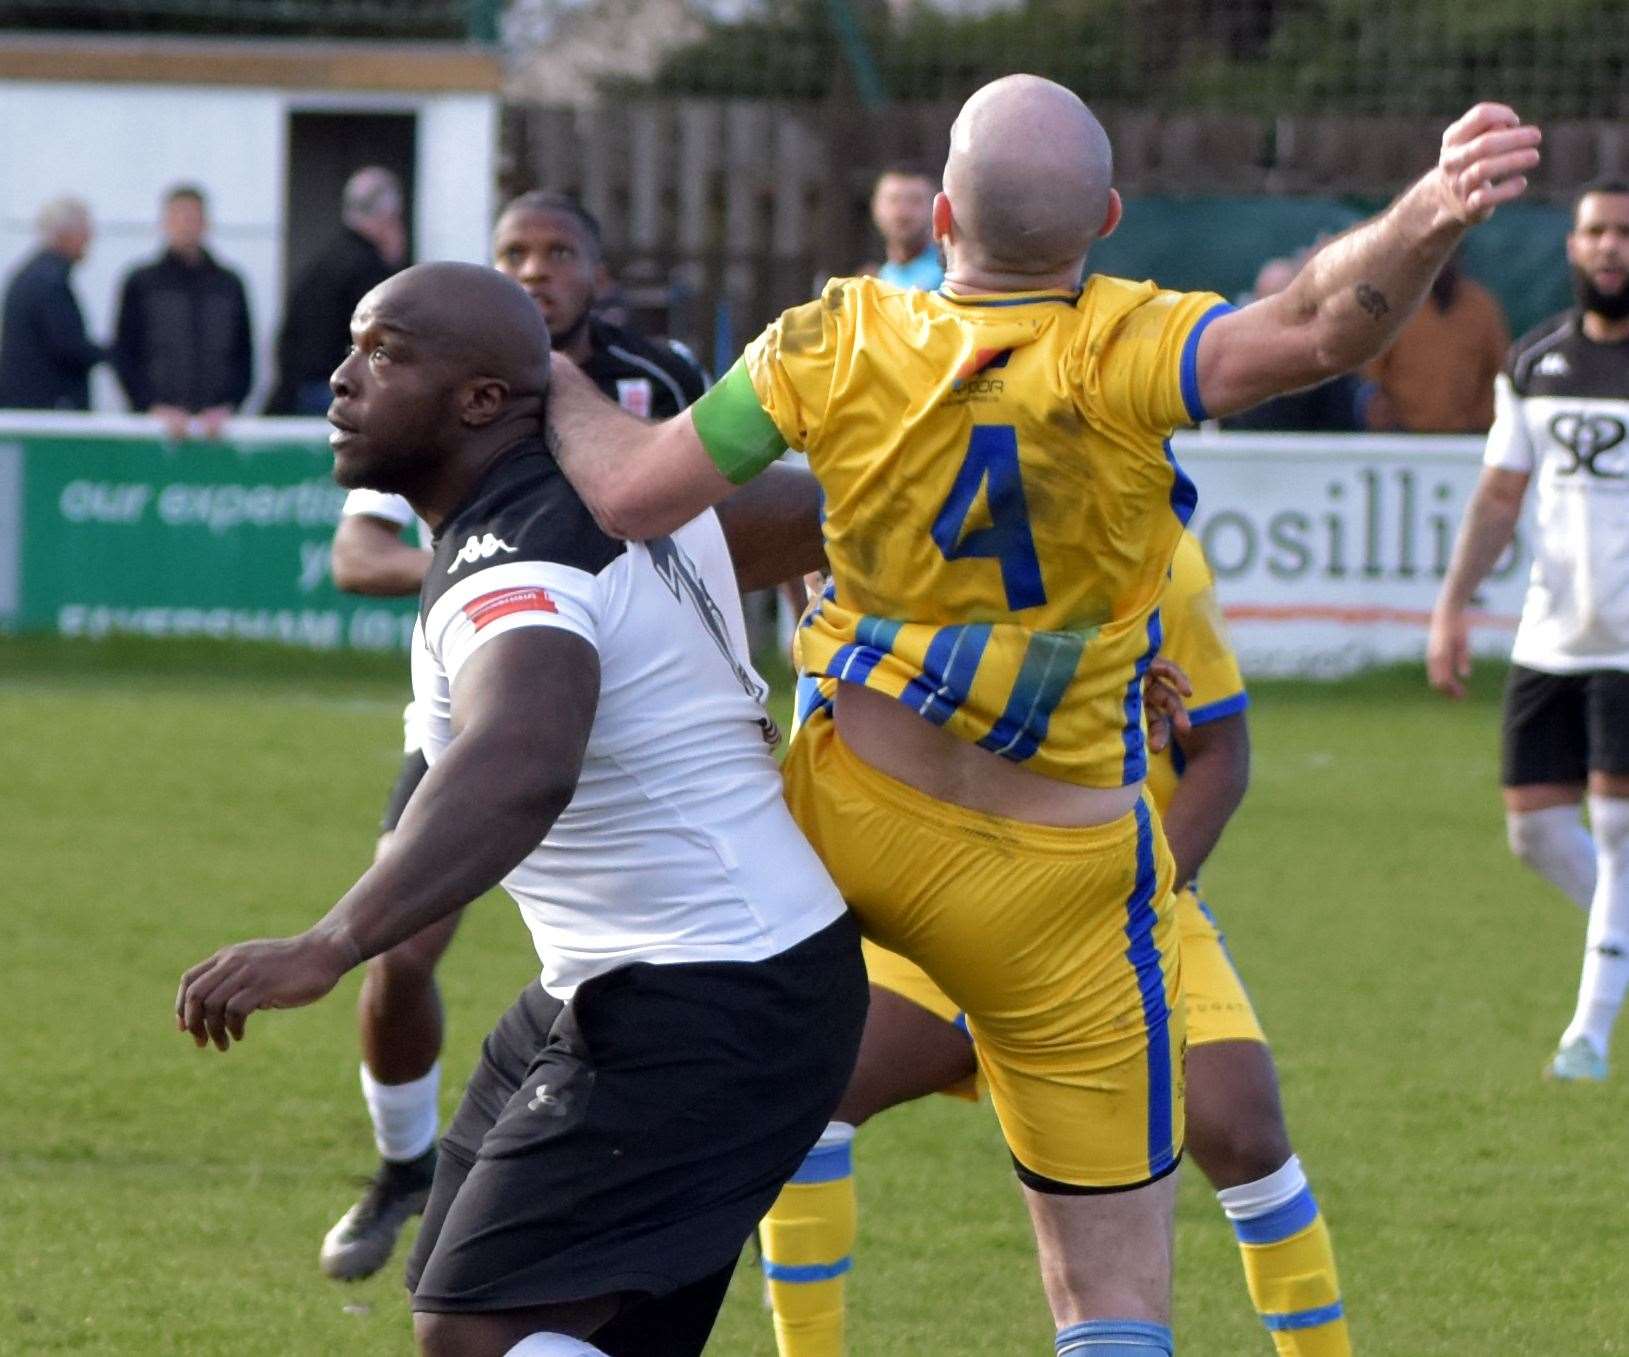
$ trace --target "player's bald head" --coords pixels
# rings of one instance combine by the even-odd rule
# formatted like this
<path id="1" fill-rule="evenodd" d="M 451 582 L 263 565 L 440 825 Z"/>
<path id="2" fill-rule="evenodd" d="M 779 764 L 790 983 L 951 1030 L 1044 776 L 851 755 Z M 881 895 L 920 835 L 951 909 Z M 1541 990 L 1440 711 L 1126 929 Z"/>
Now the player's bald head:
<path id="1" fill-rule="evenodd" d="M 410 266 L 374 288 L 356 306 L 356 324 L 374 324 L 410 337 L 449 367 L 456 379 L 495 378 L 507 384 L 511 397 L 542 396 L 547 388 L 550 345 L 547 326 L 538 307 L 517 283 L 492 268 L 467 263 L 433 262 Z"/>
<path id="2" fill-rule="evenodd" d="M 1110 217 L 1112 156 L 1108 137 L 1098 120 L 1076 95 L 1057 83 L 1031 75 L 1012 75 L 983 86 L 964 103 L 953 126 L 943 185 L 955 220 L 958 243 L 987 268 L 1018 275 L 1051 273 L 1083 257 Z"/>

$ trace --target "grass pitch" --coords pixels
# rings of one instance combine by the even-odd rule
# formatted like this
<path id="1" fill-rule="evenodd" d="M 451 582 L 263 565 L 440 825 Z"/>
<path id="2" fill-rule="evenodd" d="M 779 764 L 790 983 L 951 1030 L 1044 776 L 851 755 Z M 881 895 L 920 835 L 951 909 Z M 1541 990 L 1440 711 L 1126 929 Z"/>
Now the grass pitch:
<path id="1" fill-rule="evenodd" d="M 317 1275 L 316 1246 L 373 1162 L 355 1075 L 354 978 L 314 1009 L 254 1017 L 243 1049 L 197 1052 L 170 1025 L 180 971 L 226 940 L 296 930 L 325 910 L 368 860 L 379 807 L 396 768 L 405 677 L 399 659 L 316 657 L 255 648 L 0 641 L 0 857 L 5 923 L 0 1069 L 0 1354 L 387 1354 L 412 1350 L 398 1270 L 343 1288 Z M 1415 674 L 1384 674 L 1334 686 L 1257 686 L 1255 786 L 1205 878 L 1278 1053 L 1293 1136 L 1334 1230 L 1358 1352 L 1396 1357 L 1629 1353 L 1629 1296 L 1622 1285 L 1622 1131 L 1629 1117 L 1629 1079 L 1588 1089 L 1543 1086 L 1537 1073 L 1571 1011 L 1583 916 L 1507 858 L 1496 800 L 1496 673 L 1461 707 L 1434 700 Z M 938 1098 L 884 1116 L 860 1140 L 861 1238 L 850 1290 L 855 1357 L 1044 1354 L 1051 1340 L 1022 1211 L 989 1110 Z M 1187 1171 L 1180 1205 L 1176 1321 L 1180 1350 L 1209 1357 L 1271 1352 L 1245 1298 L 1233 1241 L 1197 1172 Z M 441 974 L 449 1012 L 445 1102 L 450 1112 L 485 1030 L 535 971 L 529 940 L 508 903 L 494 897 L 473 908 Z M 774 1354 L 756 1272 L 743 1265 L 710 1351 L 730 1357 Z"/>

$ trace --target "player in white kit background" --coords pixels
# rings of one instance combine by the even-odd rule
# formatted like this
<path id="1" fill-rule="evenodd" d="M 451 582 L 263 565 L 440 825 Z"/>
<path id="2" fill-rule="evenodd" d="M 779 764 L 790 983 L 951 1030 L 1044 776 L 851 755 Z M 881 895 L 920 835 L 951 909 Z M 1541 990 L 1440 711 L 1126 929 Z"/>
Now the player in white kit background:
<path id="1" fill-rule="evenodd" d="M 458 926 L 456 913 L 369 962 L 358 1001 L 361 1086 L 380 1159 L 365 1192 L 325 1234 L 318 1258 L 324 1273 L 338 1280 L 359 1280 L 384 1266 L 406 1221 L 424 1208 L 434 1171 L 444 1022 L 435 971 Z M 592 303 L 608 282 L 598 222 L 581 205 L 563 195 L 535 192 L 513 199 L 498 216 L 491 245 L 495 267 L 521 284 L 546 318 L 553 348 L 574 358 L 605 396 L 640 417 L 668 417 L 687 407 L 707 386 L 704 372 L 676 346 L 644 338 L 593 316 Z M 341 590 L 377 596 L 418 595 L 429 560 L 429 532 L 403 497 L 359 488 L 348 495 L 332 548 L 333 577 Z M 421 726 L 411 704 L 404 716 L 404 759 L 381 816 L 379 846 L 383 848 L 426 769 Z"/>
<path id="2" fill-rule="evenodd" d="M 1428 653 L 1429 680 L 1449 696 L 1462 697 L 1470 668 L 1466 615 L 1477 587 L 1512 540 L 1525 499 L 1534 495 L 1534 562 L 1514 647 L 1504 715 L 1502 779 L 1511 851 L 1588 912 L 1585 957 L 1575 1012 L 1544 1072 L 1553 1079 L 1598 1081 L 1606 1078 L 1609 1037 L 1629 984 L 1629 182 L 1601 182 L 1580 193 L 1566 247 L 1579 306 L 1547 321 L 1516 342 L 1496 389 L 1496 420 L 1488 439 L 1482 476 L 1466 516 L 1432 619 Z M 1588 799 L 1588 829 L 1580 820 L 1580 804 Z"/>
<path id="3" fill-rule="evenodd" d="M 229 946 L 187 972 L 177 998 L 177 1021 L 200 1045 L 240 1040 L 250 1012 L 314 1002 L 352 968 L 503 882 L 535 937 L 544 970 L 494 1029 L 447 1138 L 409 1272 L 420 1351 L 432 1357 L 682 1357 L 702 1350 L 742 1243 L 824 1128 L 851 1070 L 864 1018 L 866 984 L 855 923 L 784 805 L 760 679 L 750 667 L 729 549 L 717 518 L 708 514 L 649 544 L 625 544 L 601 533 L 541 442 L 549 347 L 543 318 L 521 290 L 492 270 L 434 263 L 407 270 L 362 299 L 353 322 L 354 351 L 333 377 L 336 479 L 403 494 L 436 532 L 412 664 L 430 768 L 385 852 L 321 921 L 297 937 Z M 819 537 L 807 501 L 780 522 L 758 521 L 753 555 L 789 574 L 807 564 L 788 544 Z"/>

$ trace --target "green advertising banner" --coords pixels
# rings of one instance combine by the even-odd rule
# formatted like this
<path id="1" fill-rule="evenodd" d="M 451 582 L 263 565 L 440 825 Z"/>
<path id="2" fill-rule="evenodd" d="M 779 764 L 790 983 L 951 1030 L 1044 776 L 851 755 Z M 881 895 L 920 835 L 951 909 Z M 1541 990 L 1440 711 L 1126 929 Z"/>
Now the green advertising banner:
<path id="1" fill-rule="evenodd" d="M 356 597 L 335 590 L 329 568 L 329 546 L 346 493 L 331 480 L 326 424 L 316 420 L 236 420 L 224 441 L 167 443 L 155 437 L 148 422 L 101 416 L 0 416 L 0 629 L 93 638 L 117 634 L 262 640 L 317 649 L 406 649 L 411 633 L 416 601 Z"/>

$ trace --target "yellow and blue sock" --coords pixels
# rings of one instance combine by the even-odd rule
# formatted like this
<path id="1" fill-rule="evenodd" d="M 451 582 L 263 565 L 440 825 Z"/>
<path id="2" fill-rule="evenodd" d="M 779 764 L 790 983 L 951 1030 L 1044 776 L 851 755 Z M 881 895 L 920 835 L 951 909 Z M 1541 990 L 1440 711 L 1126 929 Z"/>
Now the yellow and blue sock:
<path id="1" fill-rule="evenodd" d="M 1249 1294 L 1280 1357 L 1350 1357 L 1352 1350 L 1339 1285 L 1330 1235 L 1296 1156 L 1292 1156 L 1278 1171 L 1254 1182 L 1216 1193 L 1238 1237 Z"/>
<path id="2" fill-rule="evenodd" d="M 845 1278 L 852 1266 L 852 1253 L 857 1231 L 857 1205 L 852 1162 L 853 1125 L 833 1121 L 784 1188 L 759 1228 L 764 1270 L 774 1322 L 779 1357 L 844 1357 Z"/>
<path id="3" fill-rule="evenodd" d="M 1074 1324 L 1058 1331 L 1056 1337 L 1056 1357 L 1171 1357 L 1174 1345 L 1171 1330 L 1166 1326 L 1145 1321 L 1113 1319 L 1095 1319 Z"/>

